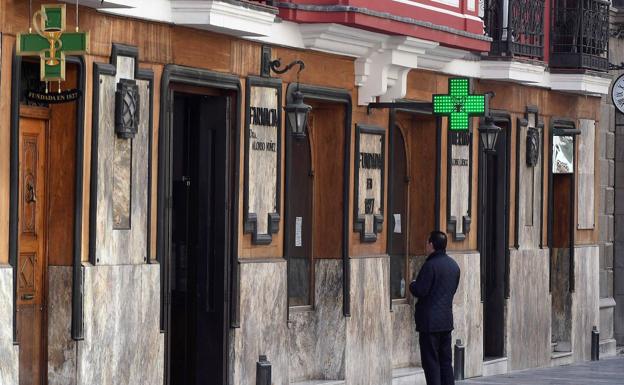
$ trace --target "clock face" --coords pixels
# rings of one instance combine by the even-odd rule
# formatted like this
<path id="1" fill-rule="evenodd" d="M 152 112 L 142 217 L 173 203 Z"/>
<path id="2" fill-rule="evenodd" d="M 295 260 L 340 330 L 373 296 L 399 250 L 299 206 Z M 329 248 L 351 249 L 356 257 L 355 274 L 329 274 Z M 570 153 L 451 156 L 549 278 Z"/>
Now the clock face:
<path id="1" fill-rule="evenodd" d="M 622 113 L 624 113 L 624 75 L 621 75 L 616 79 L 614 83 L 611 91 L 612 101 L 615 107 Z"/>

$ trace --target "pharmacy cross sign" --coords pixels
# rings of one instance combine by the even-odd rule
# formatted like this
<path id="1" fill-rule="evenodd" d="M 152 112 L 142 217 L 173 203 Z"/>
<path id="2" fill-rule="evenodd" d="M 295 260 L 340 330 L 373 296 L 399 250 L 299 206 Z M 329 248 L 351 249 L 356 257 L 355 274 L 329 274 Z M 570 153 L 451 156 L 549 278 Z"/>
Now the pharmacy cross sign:
<path id="1" fill-rule="evenodd" d="M 36 33 L 21 33 L 17 35 L 16 48 L 16 54 L 23 56 L 39 56 L 41 64 L 40 77 L 41 81 L 65 81 L 65 55 L 81 55 L 89 52 L 89 32 L 78 32 L 78 27 L 75 32 L 65 32 L 66 24 L 66 11 L 65 4 L 44 4 L 33 16 L 33 23 Z"/>
<path id="2" fill-rule="evenodd" d="M 469 116 L 484 116 L 486 106 L 485 99 L 485 95 L 469 94 L 469 87 L 470 83 L 468 78 L 449 78 L 449 95 L 433 95 L 433 111 L 435 115 L 449 116 L 449 126 L 450 130 L 468 130 L 469 126 Z"/>

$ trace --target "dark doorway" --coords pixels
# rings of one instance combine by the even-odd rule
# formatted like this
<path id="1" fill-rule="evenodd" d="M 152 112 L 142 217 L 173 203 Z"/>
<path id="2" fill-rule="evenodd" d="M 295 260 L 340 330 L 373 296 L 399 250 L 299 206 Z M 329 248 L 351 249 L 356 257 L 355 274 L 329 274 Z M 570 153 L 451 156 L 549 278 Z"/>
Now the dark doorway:
<path id="1" fill-rule="evenodd" d="M 227 253 L 229 248 L 228 233 L 228 205 L 229 185 L 228 138 L 230 113 L 230 96 L 209 96 L 174 92 L 172 116 L 170 180 L 172 192 L 171 213 L 171 256 L 168 262 L 169 291 L 168 356 L 168 383 L 172 385 L 207 385 L 226 383 L 226 338 L 227 330 L 226 315 Z"/>
<path id="2" fill-rule="evenodd" d="M 288 260 L 288 294 L 289 306 L 304 306 L 313 304 L 313 289 L 312 230 L 314 225 L 313 210 L 313 188 L 314 184 L 310 142 L 310 133 L 307 126 L 305 136 L 296 136 L 287 131 L 287 150 L 286 193 L 287 198 L 285 213 L 285 234 L 284 253 Z"/>
<path id="3" fill-rule="evenodd" d="M 389 213 L 389 221 L 388 248 L 391 262 L 390 271 L 390 279 L 391 299 L 396 299 L 405 298 L 406 294 L 407 249 L 408 205 L 408 190 L 409 176 L 407 166 L 406 146 L 403 134 L 401 129 L 397 124 L 391 129 L 395 130 L 392 134 L 392 149 L 390 153 L 392 157 L 392 167 L 390 179 L 392 199 L 391 202 L 392 207 Z"/>
<path id="4" fill-rule="evenodd" d="M 508 212 L 507 208 L 508 194 L 508 142 L 509 120 L 495 121 L 503 129 L 498 137 L 495 152 L 485 152 L 480 140 L 481 171 L 480 176 L 480 221 L 481 225 L 480 234 L 481 274 L 484 323 L 483 333 L 484 353 L 484 359 L 505 357 L 504 335 L 505 327 L 505 285 L 507 242 L 507 230 Z"/>

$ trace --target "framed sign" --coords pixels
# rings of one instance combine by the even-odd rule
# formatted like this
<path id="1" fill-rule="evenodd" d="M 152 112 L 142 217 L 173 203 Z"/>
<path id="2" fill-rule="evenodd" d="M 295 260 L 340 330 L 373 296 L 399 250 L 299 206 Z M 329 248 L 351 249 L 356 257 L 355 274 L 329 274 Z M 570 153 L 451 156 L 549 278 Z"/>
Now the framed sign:
<path id="1" fill-rule="evenodd" d="M 244 232 L 252 234 L 252 244 L 270 244 L 272 240 L 272 235 L 278 231 L 280 218 L 279 209 L 280 201 L 281 147 L 281 106 L 282 90 L 281 79 L 251 77 L 247 78 L 246 95 L 245 151 L 244 222 Z"/>
<path id="2" fill-rule="evenodd" d="M 462 131 L 448 131 L 447 168 L 447 231 L 452 234 L 455 241 L 463 241 L 470 230 L 471 218 L 472 174 L 472 134 L 470 130 Z"/>
<path id="3" fill-rule="evenodd" d="M 378 127 L 362 125 L 356 125 L 354 193 L 354 231 L 360 232 L 361 242 L 376 242 L 378 233 L 382 232 L 384 216 L 383 210 L 384 194 L 385 142 L 385 130 Z"/>

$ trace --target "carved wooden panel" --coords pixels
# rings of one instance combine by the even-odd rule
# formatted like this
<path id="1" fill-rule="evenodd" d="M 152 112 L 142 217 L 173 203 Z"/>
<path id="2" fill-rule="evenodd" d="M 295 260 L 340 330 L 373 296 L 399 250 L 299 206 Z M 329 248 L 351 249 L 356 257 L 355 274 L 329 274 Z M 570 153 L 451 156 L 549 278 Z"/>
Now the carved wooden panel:
<path id="1" fill-rule="evenodd" d="M 19 288 L 21 293 L 34 293 L 36 288 L 35 271 L 36 273 L 36 262 L 37 262 L 35 253 L 21 253 L 19 257 L 19 272 L 18 276 Z"/>
<path id="2" fill-rule="evenodd" d="M 21 175 L 23 188 L 21 192 L 22 208 L 21 218 L 22 228 L 22 233 L 36 235 L 36 222 L 37 200 L 36 194 L 37 186 L 38 153 L 39 153 L 38 135 L 34 134 L 24 134 L 23 139 L 21 159 L 22 161 Z"/>

